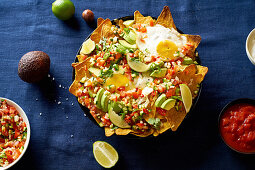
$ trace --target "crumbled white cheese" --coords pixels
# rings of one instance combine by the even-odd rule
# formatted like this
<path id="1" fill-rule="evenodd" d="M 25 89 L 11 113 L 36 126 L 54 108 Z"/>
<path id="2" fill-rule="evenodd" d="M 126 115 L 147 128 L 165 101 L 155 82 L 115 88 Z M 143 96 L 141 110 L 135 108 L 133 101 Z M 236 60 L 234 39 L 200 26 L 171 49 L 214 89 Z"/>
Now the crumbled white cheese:
<path id="1" fill-rule="evenodd" d="M 149 95 L 152 91 L 153 93 L 153 88 L 147 87 L 146 87 L 142 90 L 142 94 L 145 96 Z"/>
<path id="2" fill-rule="evenodd" d="M 16 114 L 14 117 L 14 121 L 17 122 L 19 121 L 19 118 Z"/>

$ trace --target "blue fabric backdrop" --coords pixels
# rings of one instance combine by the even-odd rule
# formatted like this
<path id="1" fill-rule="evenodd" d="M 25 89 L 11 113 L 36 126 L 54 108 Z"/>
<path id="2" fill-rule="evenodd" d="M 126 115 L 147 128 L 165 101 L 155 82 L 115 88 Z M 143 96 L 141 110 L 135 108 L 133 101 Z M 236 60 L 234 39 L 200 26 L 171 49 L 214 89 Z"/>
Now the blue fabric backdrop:
<path id="1" fill-rule="evenodd" d="M 236 0 L 210 0 L 206 1 L 200 0 L 174 0 L 170 1 L 162 0 L 149 1 L 143 0 L 130 1 L 122 0 L 118 1 L 110 0 L 73 0 L 76 10 L 74 18 L 67 22 L 60 21 L 52 14 L 51 7 L 52 0 L 1 0 L 0 5 L 0 96 L 8 98 L 15 101 L 24 109 L 30 121 L 31 129 L 31 138 L 29 147 L 23 158 L 15 165 L 14 169 L 73 169 L 102 169 L 93 157 L 92 148 L 93 141 L 101 140 L 106 141 L 113 145 L 119 153 L 120 159 L 115 169 L 254 169 L 255 156 L 249 155 L 240 155 L 230 150 L 222 141 L 218 132 L 217 118 L 222 107 L 230 101 L 240 97 L 255 98 L 255 68 L 248 59 L 245 50 L 245 41 L 248 34 L 255 26 L 255 0 L 242 1 Z M 113 19 L 119 17 L 133 15 L 134 10 L 139 10 L 142 14 L 157 17 L 160 13 L 164 5 L 168 5 L 171 10 L 176 26 L 185 33 L 201 35 L 202 41 L 198 49 L 203 65 L 208 66 L 209 70 L 204 82 L 200 98 L 194 111 L 187 116 L 177 132 L 169 132 L 156 138 L 144 139 L 139 140 L 116 136 L 108 138 L 104 136 L 104 131 L 85 117 L 77 102 L 75 97 L 68 92 L 68 88 L 72 81 L 72 71 L 71 64 L 74 60 L 77 51 L 83 41 L 95 28 L 86 24 L 81 17 L 82 10 L 89 8 L 94 12 L 96 18 L 100 17 Z M 17 74 L 18 62 L 22 55 L 32 50 L 40 50 L 48 53 L 51 59 L 50 77 L 42 83 L 36 84 L 29 84 L 20 80 Z"/>

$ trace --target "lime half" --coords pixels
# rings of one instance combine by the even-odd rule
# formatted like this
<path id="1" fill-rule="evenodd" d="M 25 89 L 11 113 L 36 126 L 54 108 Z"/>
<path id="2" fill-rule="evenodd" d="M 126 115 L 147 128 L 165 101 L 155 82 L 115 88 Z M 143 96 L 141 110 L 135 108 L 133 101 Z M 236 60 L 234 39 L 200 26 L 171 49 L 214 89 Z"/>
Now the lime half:
<path id="1" fill-rule="evenodd" d="M 117 162 L 119 157 L 117 152 L 111 145 L 106 142 L 102 141 L 95 141 L 93 145 L 93 153 L 96 160 L 99 164 L 105 168 L 110 168 L 114 166 Z"/>
<path id="2" fill-rule="evenodd" d="M 90 54 L 95 48 L 95 42 L 90 39 L 89 39 L 85 41 L 82 45 L 82 46 L 80 53 L 83 54 Z"/>
<path id="3" fill-rule="evenodd" d="M 56 1 L 52 3 L 52 11 L 55 16 L 61 20 L 67 20 L 71 18 L 74 14 L 75 12 L 75 8 L 73 2 L 69 0 L 56 0 Z"/>
<path id="4" fill-rule="evenodd" d="M 180 87 L 181 95 L 184 105 L 185 109 L 187 113 L 189 112 L 192 105 L 192 94 L 189 88 L 186 84 L 180 84 Z"/>

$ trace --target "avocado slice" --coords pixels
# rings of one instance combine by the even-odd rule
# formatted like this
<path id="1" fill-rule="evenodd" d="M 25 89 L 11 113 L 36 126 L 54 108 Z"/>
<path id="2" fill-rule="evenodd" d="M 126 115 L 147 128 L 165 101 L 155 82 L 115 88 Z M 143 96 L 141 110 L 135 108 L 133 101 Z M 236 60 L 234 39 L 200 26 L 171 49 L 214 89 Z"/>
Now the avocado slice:
<path id="1" fill-rule="evenodd" d="M 155 102 L 155 106 L 157 107 L 161 107 L 161 106 L 166 100 L 166 95 L 165 94 L 161 94 L 157 99 Z"/>
<path id="2" fill-rule="evenodd" d="M 123 46 L 124 45 L 119 44 L 116 49 L 117 52 L 123 54 L 125 54 L 127 49 Z"/>
<path id="3" fill-rule="evenodd" d="M 183 63 L 182 64 L 186 65 L 193 64 L 193 60 L 191 58 L 187 57 L 185 57 Z"/>
<path id="4" fill-rule="evenodd" d="M 127 27 L 131 26 L 134 22 L 134 20 L 127 20 L 123 22 L 123 26 L 124 25 Z"/>
<path id="5" fill-rule="evenodd" d="M 97 93 L 95 98 L 94 101 L 94 102 L 99 109 L 103 108 L 102 107 L 101 104 L 101 100 L 102 96 L 105 91 L 102 87 Z"/>
<path id="6" fill-rule="evenodd" d="M 109 98 L 107 94 L 105 93 L 107 92 L 104 92 L 101 99 L 101 106 L 103 111 L 106 112 L 108 111 L 108 104 Z"/>
<path id="7" fill-rule="evenodd" d="M 117 101 L 111 101 L 108 105 L 108 111 L 112 108 L 114 112 L 119 113 L 121 110 L 121 106 L 120 108 L 121 104 Z"/>
<path id="8" fill-rule="evenodd" d="M 91 66 L 88 70 L 92 73 L 98 77 L 100 76 L 101 70 L 97 68 L 92 67 Z"/>
<path id="9" fill-rule="evenodd" d="M 175 105 L 176 100 L 174 99 L 167 99 L 166 102 L 165 100 L 161 106 L 162 109 L 168 110 L 172 109 Z"/>
<path id="10" fill-rule="evenodd" d="M 149 75 L 153 77 L 159 77 L 157 78 L 164 77 L 167 71 L 167 68 L 162 68 L 159 70 L 155 70 Z"/>
<path id="11" fill-rule="evenodd" d="M 108 113 L 109 114 L 109 118 L 113 124 L 121 128 L 129 128 L 131 127 L 123 118 L 122 120 L 122 116 L 120 116 L 115 112 L 114 112 L 112 108 L 111 108 Z"/>
<path id="12" fill-rule="evenodd" d="M 130 43 L 131 45 L 136 44 L 136 33 L 132 30 L 130 30 L 128 34 L 126 31 L 123 37 L 126 41 Z"/>
<path id="13" fill-rule="evenodd" d="M 135 49 L 136 48 L 136 44 L 134 44 L 132 45 L 127 42 L 128 41 L 123 40 L 119 40 L 119 43 L 124 47 L 128 49 Z"/>

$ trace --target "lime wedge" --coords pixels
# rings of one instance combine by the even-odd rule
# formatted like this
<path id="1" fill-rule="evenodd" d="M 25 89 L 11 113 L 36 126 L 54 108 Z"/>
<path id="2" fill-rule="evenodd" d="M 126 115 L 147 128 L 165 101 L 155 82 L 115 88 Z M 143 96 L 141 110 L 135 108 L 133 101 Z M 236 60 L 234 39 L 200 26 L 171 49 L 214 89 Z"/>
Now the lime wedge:
<path id="1" fill-rule="evenodd" d="M 95 49 L 95 42 L 90 39 L 86 40 L 82 45 L 82 47 L 80 53 L 82 54 L 86 54 L 84 55 L 89 54 Z"/>
<path id="2" fill-rule="evenodd" d="M 127 60 L 128 64 L 132 70 L 133 69 L 134 71 L 141 72 L 145 72 L 149 70 L 150 68 L 150 64 L 147 65 L 147 64 L 141 62 L 136 60 L 132 60 L 132 58 L 128 56 L 127 55 Z"/>
<path id="3" fill-rule="evenodd" d="M 185 109 L 187 113 L 189 112 L 192 105 L 192 94 L 189 88 L 186 84 L 180 84 L 180 87 L 181 95 Z"/>
<path id="4" fill-rule="evenodd" d="M 122 117 L 115 113 L 112 108 L 111 108 L 108 113 L 109 114 L 109 118 L 113 124 L 121 128 L 130 128 L 131 126 L 123 119 L 122 118 Z"/>
<path id="5" fill-rule="evenodd" d="M 93 145 L 93 153 L 96 160 L 99 164 L 105 168 L 110 168 L 114 166 L 117 162 L 119 157 L 117 152 L 111 145 L 106 142 L 102 141 L 95 141 Z"/>

